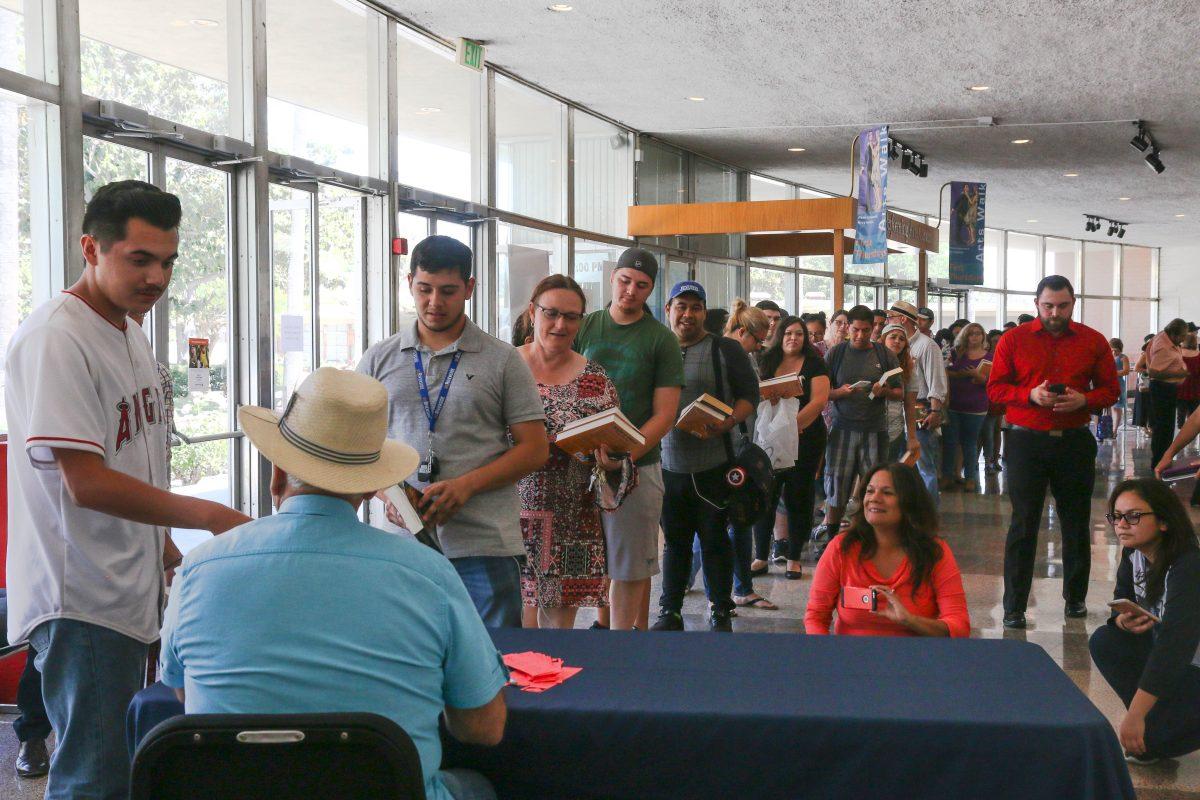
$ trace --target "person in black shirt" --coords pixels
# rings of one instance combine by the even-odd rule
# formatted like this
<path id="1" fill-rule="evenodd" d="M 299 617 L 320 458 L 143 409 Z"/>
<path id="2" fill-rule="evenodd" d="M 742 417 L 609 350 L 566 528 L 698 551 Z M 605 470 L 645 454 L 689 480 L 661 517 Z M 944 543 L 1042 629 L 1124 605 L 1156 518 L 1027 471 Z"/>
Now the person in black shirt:
<path id="1" fill-rule="evenodd" d="M 1115 609 L 1108 622 L 1093 633 L 1089 645 L 1094 663 L 1128 709 L 1118 728 L 1118 736 L 1129 760 L 1141 764 L 1200 750 L 1200 550 L 1194 528 L 1180 500 L 1164 482 L 1150 479 L 1132 479 L 1121 482 L 1110 496 L 1108 517 L 1123 548 L 1116 582 L 1115 599 L 1134 602 L 1144 611 Z"/>

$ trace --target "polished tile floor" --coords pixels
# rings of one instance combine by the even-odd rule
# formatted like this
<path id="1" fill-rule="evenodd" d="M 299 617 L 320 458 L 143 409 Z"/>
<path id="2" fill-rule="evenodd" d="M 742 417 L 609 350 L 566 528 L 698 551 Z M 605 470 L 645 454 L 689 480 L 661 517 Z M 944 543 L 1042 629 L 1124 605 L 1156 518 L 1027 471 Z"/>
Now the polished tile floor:
<path id="1" fill-rule="evenodd" d="M 1108 491 L 1119 479 L 1148 471 L 1148 443 L 1140 432 L 1126 428 L 1115 444 L 1106 443 L 1100 448 L 1098 481 L 1093 501 L 1093 558 L 1088 619 L 1064 620 L 1061 592 L 1061 566 L 1057 520 L 1049 503 L 1028 613 L 1029 627 L 1026 631 L 1007 631 L 1001 625 L 1003 543 L 1009 515 L 1003 475 L 989 476 L 976 494 L 951 493 L 944 495 L 941 506 L 943 533 L 951 545 L 963 573 L 972 623 L 972 637 L 1024 639 L 1043 647 L 1112 722 L 1117 723 L 1124 708 L 1091 664 L 1087 647 L 1088 634 L 1108 617 L 1105 602 L 1111 598 L 1119 550 L 1103 518 Z M 780 611 L 739 610 L 734 631 L 795 633 L 803 631 L 802 621 L 812 569 L 807 563 L 803 581 L 784 580 L 781 568 L 773 566 L 771 574 L 756 580 L 756 589 L 780 606 Z M 1200 753 L 1146 767 L 1130 766 L 1133 782 L 1141 800 L 1167 800 L 1171 798 L 1200 799 Z M 0 800 L 41 797 L 44 781 L 16 779 L 11 768 L 16 749 L 15 736 L 8 730 L 0 730 Z M 690 630 L 706 630 L 707 605 L 700 590 L 688 594 L 685 606 L 685 623 Z M 594 613 L 582 612 L 577 625 L 586 627 L 594 618 Z M 11 717 L 0 716 L 0 728 L 11 728 Z M 1190 491 L 1190 482 L 1183 482 L 1178 490 Z M 1192 512 L 1198 524 L 1200 513 Z M 658 596 L 657 580 L 653 597 Z"/>

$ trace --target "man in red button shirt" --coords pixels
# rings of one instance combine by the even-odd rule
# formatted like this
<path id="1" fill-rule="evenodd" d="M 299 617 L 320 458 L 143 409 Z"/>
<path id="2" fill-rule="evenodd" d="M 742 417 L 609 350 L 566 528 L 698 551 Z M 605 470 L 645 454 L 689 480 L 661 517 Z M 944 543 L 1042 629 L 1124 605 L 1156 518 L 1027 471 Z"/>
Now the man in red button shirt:
<path id="1" fill-rule="evenodd" d="M 1054 275 L 1040 281 L 1035 298 L 1039 317 L 1006 333 L 998 342 L 988 383 L 989 401 L 1005 406 L 1010 429 L 1006 442 L 1006 472 L 1012 515 L 1005 548 L 1004 626 L 1024 629 L 1026 605 L 1031 586 L 1039 531 L 1047 487 L 1052 491 L 1062 531 L 1065 613 L 1067 617 L 1087 617 L 1086 596 L 1090 572 L 1090 506 L 1095 480 L 1096 442 L 1087 427 L 1091 413 L 1115 404 L 1119 391 L 1115 365 L 1108 342 L 1100 332 L 1071 320 L 1075 302 L 1073 287 L 1065 277 Z"/>

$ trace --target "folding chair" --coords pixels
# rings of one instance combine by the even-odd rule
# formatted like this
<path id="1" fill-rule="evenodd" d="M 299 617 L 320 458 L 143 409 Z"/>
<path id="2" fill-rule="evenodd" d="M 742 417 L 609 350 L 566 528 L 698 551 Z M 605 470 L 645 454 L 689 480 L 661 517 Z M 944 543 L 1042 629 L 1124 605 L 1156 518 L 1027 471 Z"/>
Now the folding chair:
<path id="1" fill-rule="evenodd" d="M 371 713 L 331 713 L 323 714 L 266 715 L 234 714 L 177 716 L 154 727 L 137 749 L 132 766 L 132 800 L 181 800 L 185 798 L 256 800 L 320 799 L 325 800 L 425 800 L 424 783 L 418 752 L 409 735 L 391 720 Z"/>

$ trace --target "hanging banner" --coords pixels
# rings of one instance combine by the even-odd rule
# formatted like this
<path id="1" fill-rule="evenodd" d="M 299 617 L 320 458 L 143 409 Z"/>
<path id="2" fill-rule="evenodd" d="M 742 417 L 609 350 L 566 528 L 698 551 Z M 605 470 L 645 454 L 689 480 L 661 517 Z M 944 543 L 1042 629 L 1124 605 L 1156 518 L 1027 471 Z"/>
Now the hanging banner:
<path id="1" fill-rule="evenodd" d="M 857 161 L 858 204 L 856 222 L 856 234 L 853 258 L 854 264 L 885 263 L 887 256 L 886 190 L 887 178 L 888 130 L 886 125 L 862 131 L 858 138 Z"/>
<path id="2" fill-rule="evenodd" d="M 209 350 L 210 340 L 198 338 L 189 338 L 188 387 L 189 392 L 206 392 L 211 390 Z"/>
<path id="3" fill-rule="evenodd" d="M 984 243 L 986 183 L 952 182 L 950 204 L 949 253 L 949 280 L 950 284 L 982 285 L 984 281 Z"/>

